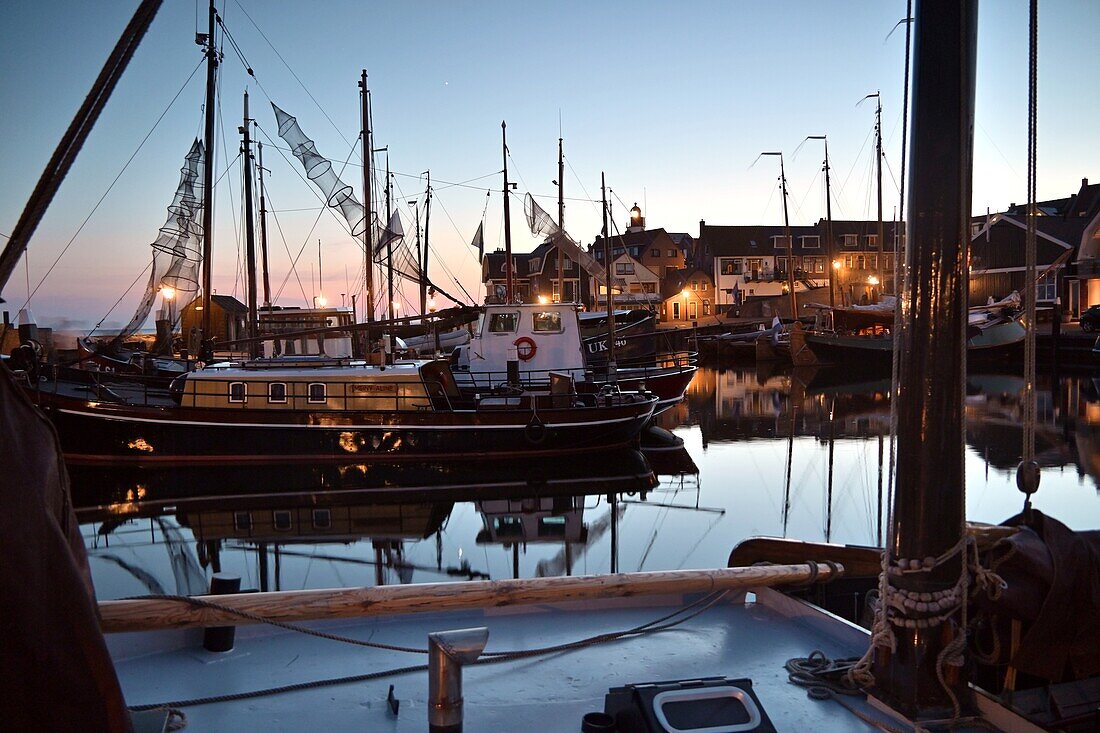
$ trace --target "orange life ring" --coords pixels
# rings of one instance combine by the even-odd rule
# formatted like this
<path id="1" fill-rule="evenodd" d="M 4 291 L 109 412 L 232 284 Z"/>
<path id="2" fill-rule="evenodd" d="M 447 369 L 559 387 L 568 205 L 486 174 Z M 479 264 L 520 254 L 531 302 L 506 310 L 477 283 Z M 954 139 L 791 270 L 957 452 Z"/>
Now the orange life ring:
<path id="1" fill-rule="evenodd" d="M 537 344 L 531 337 L 519 337 L 513 344 L 517 349 L 517 355 L 518 359 L 524 362 L 530 361 L 534 357 L 537 352 Z"/>

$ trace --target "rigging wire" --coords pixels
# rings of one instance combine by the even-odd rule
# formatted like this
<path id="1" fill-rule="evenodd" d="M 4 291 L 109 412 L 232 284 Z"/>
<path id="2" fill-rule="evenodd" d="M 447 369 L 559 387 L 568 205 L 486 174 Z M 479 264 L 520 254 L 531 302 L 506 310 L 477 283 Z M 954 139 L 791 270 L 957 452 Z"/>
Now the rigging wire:
<path id="1" fill-rule="evenodd" d="M 50 275 L 111 191 L 120 179 L 164 118 L 189 84 L 205 60 L 201 59 L 157 118 L 151 127 L 95 204 L 34 288 L 29 293 L 26 300 L 20 308 L 25 308 L 35 294 Z"/>

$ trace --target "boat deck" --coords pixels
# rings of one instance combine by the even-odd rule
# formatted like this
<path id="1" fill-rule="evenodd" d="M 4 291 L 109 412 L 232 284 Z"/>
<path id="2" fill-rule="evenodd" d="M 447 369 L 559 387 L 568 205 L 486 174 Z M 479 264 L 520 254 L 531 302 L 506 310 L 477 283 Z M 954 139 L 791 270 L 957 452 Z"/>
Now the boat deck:
<path id="1" fill-rule="evenodd" d="M 859 656 L 867 641 L 866 632 L 811 606 L 763 588 L 756 594 L 730 594 L 716 605 L 671 630 L 518 661 L 468 667 L 462 671 L 467 731 L 508 731 L 535 724 L 543 731 L 578 731 L 585 712 L 602 711 L 607 688 L 624 684 L 718 676 L 750 679 L 766 712 L 778 731 L 817 730 L 864 731 L 870 728 L 835 701 L 812 701 L 803 688 L 788 684 L 783 662 L 819 649 L 831 657 Z M 128 704 L 135 705 L 236 693 L 426 663 L 426 655 L 369 649 L 266 627 L 238 626 L 236 648 L 223 654 L 202 650 L 200 630 L 118 634 L 108 637 Z M 426 648 L 428 632 L 484 626 L 490 630 L 487 652 L 521 650 L 560 644 L 651 622 L 700 597 L 651 596 L 584 604 L 565 604 L 316 623 L 310 627 L 360 639 Z M 187 707 L 188 730 L 335 730 L 424 731 L 427 725 L 428 672 L 418 671 L 375 680 L 315 688 L 247 700 Z M 391 684 L 401 707 L 396 718 L 389 711 L 386 695 Z M 850 700 L 868 715 L 882 716 L 863 701 Z"/>

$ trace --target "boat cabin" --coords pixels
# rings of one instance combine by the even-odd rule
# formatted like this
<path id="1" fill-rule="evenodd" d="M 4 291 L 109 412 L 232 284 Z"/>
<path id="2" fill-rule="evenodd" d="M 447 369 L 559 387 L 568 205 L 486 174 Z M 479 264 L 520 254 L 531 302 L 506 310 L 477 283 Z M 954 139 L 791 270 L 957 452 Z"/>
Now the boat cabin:
<path id="1" fill-rule="evenodd" d="M 576 307 L 568 304 L 501 304 L 485 306 L 474 329 L 470 343 L 457 347 L 452 356 L 455 377 L 462 386 L 490 387 L 506 381 L 509 361 L 518 361 L 521 379 L 525 384 L 549 382 L 551 371 L 582 382 L 585 378 L 585 359 Z"/>
<path id="2" fill-rule="evenodd" d="M 321 355 L 338 358 L 352 358 L 352 337 L 350 332 L 329 332 L 288 337 L 280 335 L 304 331 L 342 326 L 354 325 L 354 314 L 350 308 L 339 307 L 327 308 L 307 308 L 284 307 L 275 309 L 260 309 L 259 324 L 261 335 L 274 337 L 263 342 L 264 357 L 270 358 L 274 356 Z"/>
<path id="3" fill-rule="evenodd" d="M 425 411 L 454 409 L 452 402 L 461 396 L 447 362 L 423 360 L 401 362 L 384 368 L 347 360 L 304 358 L 295 359 L 256 360 L 239 364 L 234 363 L 216 364 L 186 375 L 175 386 L 174 395 L 182 407 L 318 412 L 331 411 Z"/>

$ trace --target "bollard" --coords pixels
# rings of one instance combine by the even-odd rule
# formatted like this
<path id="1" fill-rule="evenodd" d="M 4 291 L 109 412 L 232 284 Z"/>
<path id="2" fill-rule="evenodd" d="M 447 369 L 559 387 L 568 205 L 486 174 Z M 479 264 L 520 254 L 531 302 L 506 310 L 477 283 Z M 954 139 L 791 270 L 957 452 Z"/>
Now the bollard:
<path id="1" fill-rule="evenodd" d="M 234 625 L 226 627 L 209 627 L 204 630 L 203 646 L 207 651 L 216 652 L 224 652 L 231 651 L 234 645 L 235 631 Z M 210 595 L 217 595 L 228 594 L 239 592 L 241 581 L 239 576 L 226 573 L 215 573 L 212 577 L 210 585 Z"/>
<path id="2" fill-rule="evenodd" d="M 476 661 L 487 643 L 489 632 L 486 626 L 468 629 L 429 633 L 429 730 L 433 733 L 461 733 L 463 724 L 462 665 Z"/>

